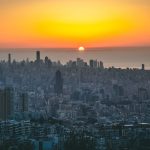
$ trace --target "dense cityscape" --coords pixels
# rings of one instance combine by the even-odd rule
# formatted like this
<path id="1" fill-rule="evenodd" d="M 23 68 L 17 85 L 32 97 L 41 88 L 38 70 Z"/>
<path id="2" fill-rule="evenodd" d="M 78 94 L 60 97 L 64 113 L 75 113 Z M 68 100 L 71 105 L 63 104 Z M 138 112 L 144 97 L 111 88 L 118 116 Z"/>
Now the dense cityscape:
<path id="1" fill-rule="evenodd" d="M 145 70 L 145 65 L 141 63 L 141 69 L 133 68 L 128 68 L 124 69 L 112 67 L 106 68 L 101 60 L 90 60 L 86 63 L 82 58 L 77 58 L 76 61 L 70 60 L 65 64 L 63 64 L 59 61 L 55 62 L 46 56 L 43 61 L 40 57 L 40 51 L 36 51 L 35 56 L 35 61 L 23 60 L 19 62 L 13 60 L 12 62 L 11 54 L 8 54 L 8 61 L 0 61 L 0 150 L 77 150 L 146 150 L 150 149 L 150 70 Z"/>

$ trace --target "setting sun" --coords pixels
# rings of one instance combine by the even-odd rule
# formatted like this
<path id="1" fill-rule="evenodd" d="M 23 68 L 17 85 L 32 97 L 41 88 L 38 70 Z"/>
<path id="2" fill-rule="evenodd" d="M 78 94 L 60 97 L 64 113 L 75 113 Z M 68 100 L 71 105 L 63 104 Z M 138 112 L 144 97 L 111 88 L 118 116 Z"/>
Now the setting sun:
<path id="1" fill-rule="evenodd" d="M 80 51 L 85 51 L 85 48 L 82 46 L 77 49 Z"/>

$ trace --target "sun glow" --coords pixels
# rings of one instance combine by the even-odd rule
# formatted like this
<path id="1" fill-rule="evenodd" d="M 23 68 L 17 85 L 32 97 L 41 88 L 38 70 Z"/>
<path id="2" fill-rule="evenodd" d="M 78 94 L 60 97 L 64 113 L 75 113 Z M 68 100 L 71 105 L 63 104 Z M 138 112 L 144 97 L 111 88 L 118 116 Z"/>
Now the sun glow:
<path id="1" fill-rule="evenodd" d="M 4 0 L 0 0 L 0 43 L 0 47 L 5 47 L 9 48 L 14 47 L 35 47 L 41 47 L 45 48 L 54 47 L 75 48 L 80 45 L 84 45 L 86 47 L 101 47 L 120 46 L 143 45 L 150 45 L 150 8 L 150 2 L 147 0 L 125 0 L 127 1 L 119 0 L 121 1 L 115 0 L 92 0 L 94 1 L 88 0 L 50 0 L 52 1 L 44 0 L 40 1 L 30 0 L 23 1 L 23 0 L 8 1 Z"/>
<path id="2" fill-rule="evenodd" d="M 85 51 L 85 48 L 82 46 L 81 45 L 78 49 L 78 51 Z"/>

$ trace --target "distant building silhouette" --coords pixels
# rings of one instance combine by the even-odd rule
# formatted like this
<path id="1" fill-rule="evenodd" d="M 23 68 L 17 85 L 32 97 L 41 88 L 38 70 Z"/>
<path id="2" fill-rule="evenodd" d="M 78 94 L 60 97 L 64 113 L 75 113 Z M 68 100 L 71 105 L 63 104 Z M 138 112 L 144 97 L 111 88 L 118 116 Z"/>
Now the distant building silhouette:
<path id="1" fill-rule="evenodd" d="M 52 61 L 47 57 L 49 56 L 46 56 L 44 62 L 45 62 L 45 66 L 46 65 L 49 67 L 53 66 L 52 65 Z"/>
<path id="2" fill-rule="evenodd" d="M 3 88 L 5 89 L 0 89 L 0 120 L 5 120 L 9 119 L 12 115 L 13 111 L 13 89 L 11 88 Z"/>
<path id="3" fill-rule="evenodd" d="M 8 63 L 10 66 L 11 62 L 11 54 L 9 52 L 8 57 Z"/>
<path id="4" fill-rule="evenodd" d="M 143 88 L 138 88 L 138 98 L 140 102 L 144 100 L 146 100 L 150 97 L 148 97 L 148 93 L 147 89 Z"/>
<path id="5" fill-rule="evenodd" d="M 55 79 L 54 90 L 57 95 L 59 95 L 63 93 L 63 81 L 62 76 L 60 71 L 58 71 L 60 70 L 56 71 L 55 75 Z"/>
<path id="6" fill-rule="evenodd" d="M 142 64 L 142 70 L 145 70 L 145 66 L 146 65 Z"/>
<path id="7" fill-rule="evenodd" d="M 94 68 L 97 68 L 97 60 L 94 60 Z"/>
<path id="8" fill-rule="evenodd" d="M 45 58 L 45 64 L 48 64 L 49 60 L 47 56 Z"/>
<path id="9" fill-rule="evenodd" d="M 27 93 L 21 93 L 20 96 L 20 108 L 21 112 L 27 112 L 28 110 L 28 97 Z"/>
<path id="10" fill-rule="evenodd" d="M 36 61 L 39 62 L 40 62 L 40 51 L 36 51 Z"/>
<path id="11" fill-rule="evenodd" d="M 104 66 L 102 61 L 99 62 L 100 66 L 100 69 L 104 69 Z"/>
<path id="12" fill-rule="evenodd" d="M 92 60 L 92 58 L 89 62 L 90 67 L 93 68 L 97 68 L 98 67 L 98 63 L 97 60 Z"/>
<path id="13" fill-rule="evenodd" d="M 79 58 L 77 58 L 76 65 L 79 67 L 84 67 L 85 64 L 84 63 L 83 59 Z"/>
<path id="14" fill-rule="evenodd" d="M 90 60 L 89 63 L 90 67 L 93 68 L 94 66 L 94 60 Z"/>

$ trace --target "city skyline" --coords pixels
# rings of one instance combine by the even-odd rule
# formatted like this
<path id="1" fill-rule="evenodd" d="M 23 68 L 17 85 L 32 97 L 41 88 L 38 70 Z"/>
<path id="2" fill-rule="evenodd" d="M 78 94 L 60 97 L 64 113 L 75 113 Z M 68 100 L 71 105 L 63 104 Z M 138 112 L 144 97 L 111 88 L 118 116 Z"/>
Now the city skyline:
<path id="1" fill-rule="evenodd" d="M 147 70 L 144 63 L 142 63 L 140 68 L 125 68 L 127 69 L 112 67 L 108 68 L 102 59 L 91 59 L 87 62 L 78 56 L 76 60 L 70 58 L 66 64 L 62 64 L 61 61 L 54 61 L 51 59 L 52 55 L 48 55 L 38 50 L 33 55 L 34 59 L 32 61 L 28 59 L 19 61 L 13 60 L 14 55 L 10 53 L 7 53 L 7 61 L 0 61 L 0 150 L 8 150 L 12 149 L 19 150 L 48 150 L 78 150 L 118 150 L 122 149 L 131 150 L 146 150 L 150 148 L 149 139 L 150 141 L 150 70 Z M 87 52 L 78 52 L 77 53 L 84 54 Z M 20 52 L 22 56 L 27 53 Z M 59 52 L 60 56 L 65 56 Z M 54 54 L 53 54 L 54 58 L 58 59 Z"/>
<path id="2" fill-rule="evenodd" d="M 2 51 L 0 51 L 0 62 L 6 62 L 9 60 L 8 59 L 13 62 L 29 61 L 33 61 L 38 58 L 38 60 L 44 60 L 46 56 L 47 57 L 52 61 L 58 63 L 56 62 L 60 62 L 64 66 L 68 61 L 73 60 L 71 61 L 76 61 L 77 57 L 87 62 L 89 62 L 91 59 L 104 62 L 106 67 L 108 68 L 114 66 L 112 67 L 121 68 L 141 68 L 141 64 L 145 64 L 145 68 L 149 70 L 150 68 L 149 56 L 150 56 L 149 48 L 104 48 L 99 50 L 97 49 L 87 49 L 83 51 L 75 49 L 71 51 L 67 49 L 18 49 L 2 49 Z M 36 52 L 36 50 L 38 55 L 35 56 Z M 41 51 L 41 55 L 39 55 L 40 53 Z"/>
<path id="3" fill-rule="evenodd" d="M 63 47 L 67 48 L 72 47 L 77 48 L 81 46 L 86 47 L 96 47 L 133 46 L 150 46 L 150 28 L 149 30 L 150 22 L 150 8 L 150 3 L 148 0 L 140 1 L 142 0 L 134 1 L 134 0 L 123 2 L 125 1 L 111 0 L 107 1 L 107 2 L 95 0 L 94 1 L 86 0 L 70 1 L 66 0 L 60 1 L 49 1 L 45 0 L 41 2 L 42 1 L 31 1 L 27 0 L 26 2 L 17 0 L 9 2 L 2 0 L 0 2 L 0 18 L 1 22 L 0 29 L 1 36 L 0 41 L 0 48 L 23 48 L 32 47 L 30 48 L 41 47 L 46 48 L 50 47 L 54 47 L 58 48 Z"/>
<path id="4" fill-rule="evenodd" d="M 150 0 L 46 0 L 0 0 L 0 150 L 150 150 Z"/>

